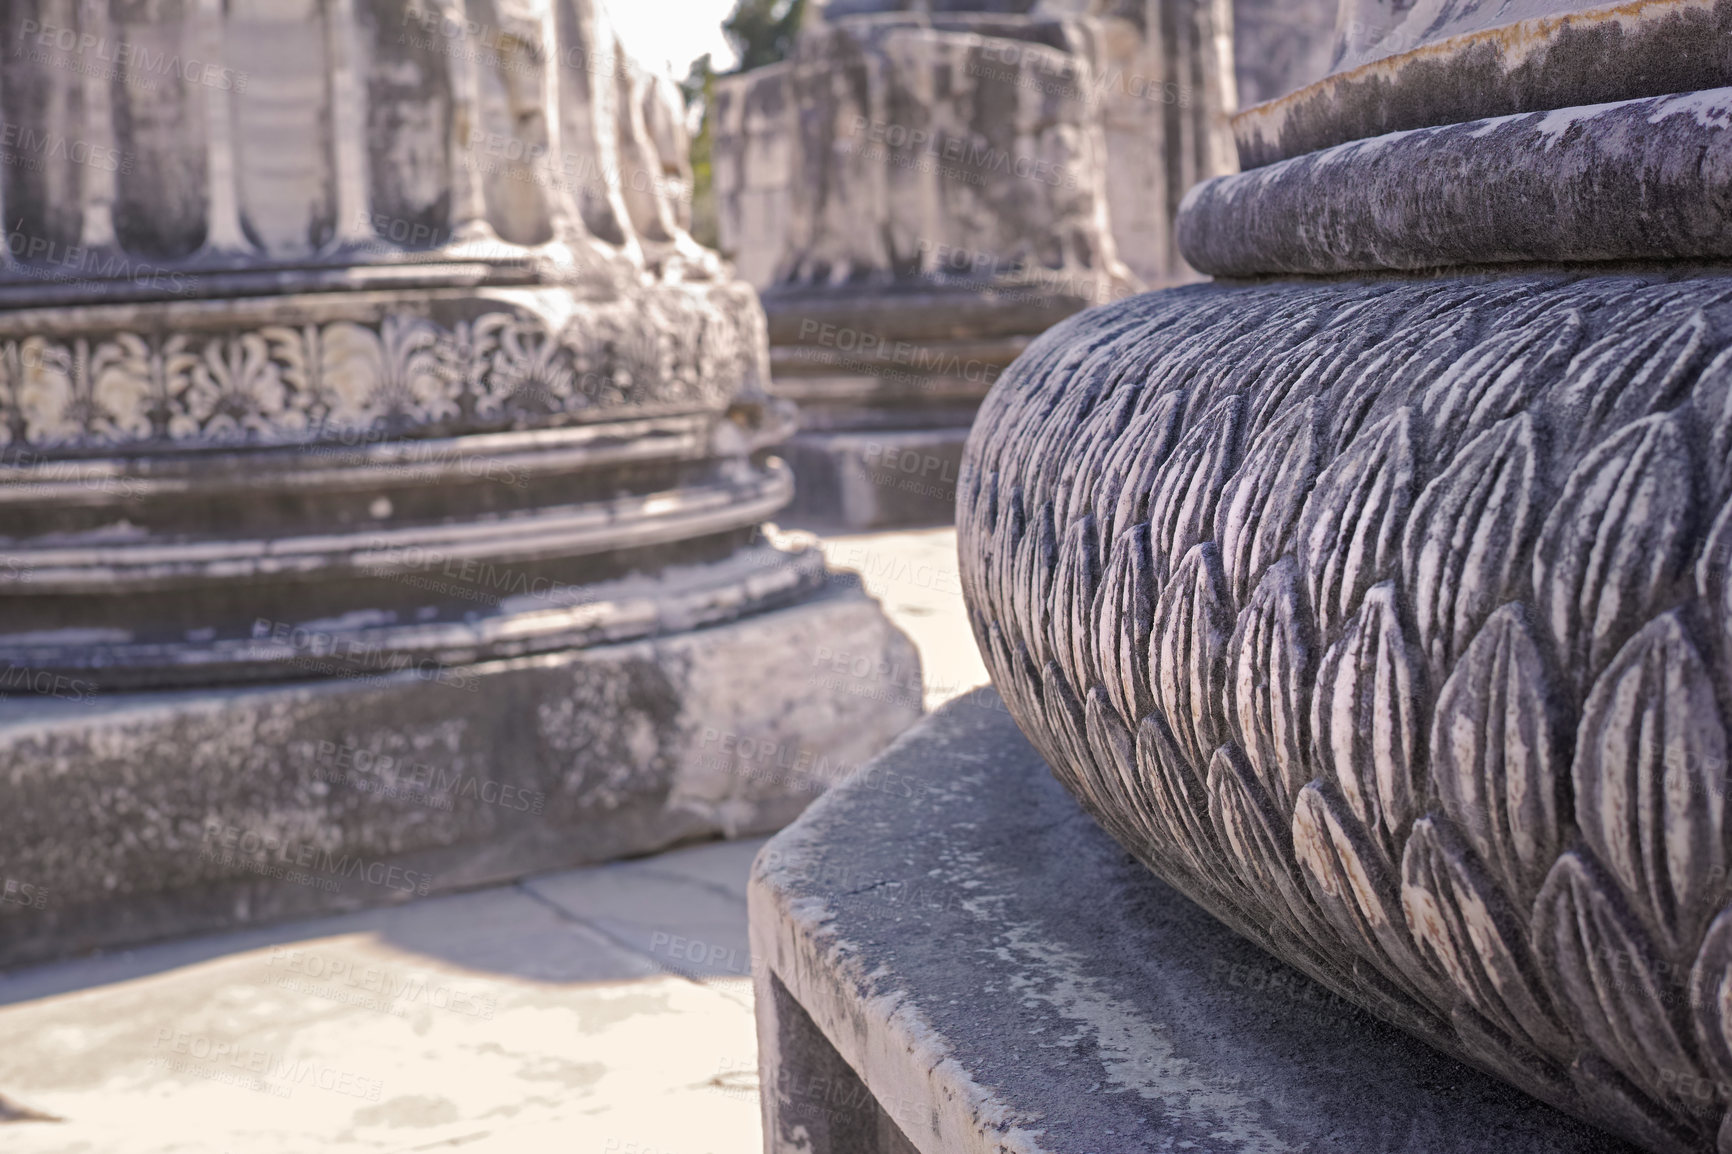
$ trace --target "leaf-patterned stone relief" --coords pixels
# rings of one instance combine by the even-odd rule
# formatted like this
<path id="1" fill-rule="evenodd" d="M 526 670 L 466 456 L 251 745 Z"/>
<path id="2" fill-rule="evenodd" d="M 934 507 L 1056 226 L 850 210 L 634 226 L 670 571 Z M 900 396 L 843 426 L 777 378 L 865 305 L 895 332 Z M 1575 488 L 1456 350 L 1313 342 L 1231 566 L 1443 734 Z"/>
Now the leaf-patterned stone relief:
<path id="1" fill-rule="evenodd" d="M 1573 309 L 1540 315 L 1528 323 L 1502 329 L 1461 354 L 1458 361 L 1424 384 L 1421 411 L 1429 431 L 1435 436 L 1467 437 L 1525 410 L 1565 368 L 1583 339 L 1584 325 L 1581 315 Z"/>
<path id="2" fill-rule="evenodd" d="M 423 312 L 389 308 L 373 319 L 197 329 L 164 318 L 162 331 L 101 330 L 70 338 L 42 335 L 0 339 L 0 445 L 58 450 L 180 444 L 299 443 L 364 433 L 439 434 L 556 422 L 594 410 L 670 405 L 721 410 L 729 398 L 754 385 L 753 338 L 762 325 L 761 314 L 716 292 L 670 287 L 664 292 L 588 305 L 555 331 L 535 312 L 489 301 L 472 317 L 443 321 Z"/>
<path id="3" fill-rule="evenodd" d="M 1509 897 L 1522 907 L 1530 906 L 1562 844 L 1559 794 L 1566 787 L 1562 733 L 1555 717 L 1556 693 L 1521 606 L 1513 603 L 1494 612 L 1440 690 L 1430 735 L 1430 775 L 1440 805 Z"/>
<path id="4" fill-rule="evenodd" d="M 1416 812 L 1416 774 L 1421 753 L 1423 669 L 1405 638 L 1393 582 L 1373 589 L 1341 638 L 1321 658 L 1314 696 L 1312 725 L 1318 766 L 1325 767 L 1353 813 L 1388 862 L 1400 860 L 1395 848 Z"/>
<path id="5" fill-rule="evenodd" d="M 1703 311 L 1697 308 L 1682 316 L 1663 316 L 1627 331 L 1613 331 L 1576 356 L 1558 387 L 1557 405 L 1586 442 L 1597 428 L 1622 424 L 1676 407 L 1703 364 L 1710 327 Z"/>
<path id="6" fill-rule="evenodd" d="M 1658 1101 L 1665 1098 L 1664 1081 L 1685 1072 L 1700 1076 L 1694 1048 L 1667 1002 L 1665 984 L 1645 965 L 1621 969 L 1613 959 L 1643 959 L 1653 956 L 1648 940 L 1618 897 L 1616 885 L 1586 855 L 1573 851 L 1565 853 L 1553 868 L 1535 906 L 1533 932 L 1536 955 L 1573 1032 L 1600 1058 Z"/>
<path id="7" fill-rule="evenodd" d="M 1126 846 L 1219 917 L 1338 992 L 1459 1056 L 1659 1152 L 1715 1150 L 1732 1093 L 1732 893 L 1724 814 L 1728 774 L 1724 713 L 1732 697 L 1732 278 L 1499 276 L 1466 281 L 1198 286 L 1135 298 L 1077 318 L 1039 339 L 987 397 L 967 453 L 968 499 L 958 505 L 965 592 L 991 669 L 1012 711 L 1061 777 Z M 1087 343 L 1087 380 L 1067 350 Z"/>
<path id="8" fill-rule="evenodd" d="M 1290 556 L 1277 563 L 1265 575 L 1239 617 L 1229 651 L 1227 718 L 1250 766 L 1270 796 L 1290 808 L 1300 790 L 1313 776 L 1311 765 L 1309 703 L 1315 645 L 1308 633 L 1310 624 L 1304 606 L 1297 564 Z"/>
<path id="9" fill-rule="evenodd" d="M 1094 607 L 1097 652 L 1107 694 L 1127 726 L 1133 725 L 1154 706 L 1147 659 L 1155 609 L 1155 587 L 1148 554 L 1148 526 L 1137 525 L 1117 540 Z"/>
<path id="10" fill-rule="evenodd" d="M 1415 616 L 1419 644 L 1437 673 L 1451 667 L 1480 624 L 1505 597 L 1539 525 L 1538 500 L 1539 451 L 1533 420 L 1525 413 L 1510 418 L 1476 438 L 1423 491 L 1413 509 L 1403 540 L 1402 566 Z"/>
<path id="11" fill-rule="evenodd" d="M 1243 603 L 1268 566 L 1291 550 L 1304 499 L 1320 466 L 1324 430 L 1320 427 L 1321 407 L 1314 399 L 1307 399 L 1256 439 L 1219 505 L 1214 533 L 1224 556 L 1224 563 L 1234 596 Z"/>
<path id="12" fill-rule="evenodd" d="M 1294 814 L 1292 832 L 1295 854 L 1310 892 L 1347 947 L 1422 1003 L 1428 999 L 1418 991 L 1430 982 L 1415 953 L 1398 892 L 1397 875 L 1376 848 L 1359 820 L 1329 787 L 1314 781 L 1302 790 Z"/>
<path id="13" fill-rule="evenodd" d="M 1696 517 L 1696 476 L 1681 420 L 1669 414 L 1657 414 L 1630 425 L 1597 446 L 1575 467 L 1543 526 L 1534 561 L 1535 600 L 1565 668 L 1581 681 L 1593 677 L 1660 602 L 1684 568 Z"/>
<path id="14" fill-rule="evenodd" d="M 1633 909 L 1640 912 L 1655 938 L 1669 956 L 1678 956 L 1698 942 L 1723 888 L 1726 871 L 1725 824 L 1726 737 L 1709 674 L 1676 611 L 1654 620 L 1631 640 L 1596 683 L 1583 710 L 1572 771 L 1576 821 L 1587 846 L 1622 887 Z"/>
<path id="15" fill-rule="evenodd" d="M 1406 845 L 1402 866 L 1402 904 L 1416 944 L 1480 1014 L 1537 1055 L 1566 1063 L 1574 1051 L 1542 985 L 1529 952 L 1525 919 L 1518 917 L 1444 820 L 1430 816 L 1420 819 Z"/>
<path id="16" fill-rule="evenodd" d="M 1404 408 L 1381 421 L 1324 471 L 1308 496 L 1299 526 L 1298 550 L 1308 582 L 1310 599 L 1325 637 L 1332 637 L 1356 609 L 1369 587 L 1386 577 L 1396 562 L 1402 530 L 1408 519 L 1415 481 L 1410 409 Z"/>
<path id="17" fill-rule="evenodd" d="M 1193 546 L 1212 539 L 1215 509 L 1225 484 L 1237 462 L 1240 427 L 1243 417 L 1243 401 L 1231 396 L 1213 408 L 1178 445 L 1169 459 L 1162 464 L 1148 499 L 1148 522 L 1151 528 L 1151 548 L 1155 572 L 1165 575 L 1176 569 Z"/>
<path id="18" fill-rule="evenodd" d="M 1227 647 L 1234 627 L 1218 552 L 1211 543 L 1193 548 L 1179 566 L 1157 604 L 1151 630 L 1150 683 L 1187 762 L 1201 774 L 1213 752 L 1226 735 L 1219 707 L 1226 680 Z"/>

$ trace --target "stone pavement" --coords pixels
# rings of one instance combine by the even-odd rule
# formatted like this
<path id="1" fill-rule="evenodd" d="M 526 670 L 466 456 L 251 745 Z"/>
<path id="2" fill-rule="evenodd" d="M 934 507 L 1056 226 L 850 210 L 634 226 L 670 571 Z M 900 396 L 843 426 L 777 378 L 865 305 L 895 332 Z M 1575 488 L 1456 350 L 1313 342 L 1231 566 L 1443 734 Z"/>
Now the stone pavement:
<path id="1" fill-rule="evenodd" d="M 175 942 L 0 977 L 0 1074 L 0 1149 L 19 1154 L 286 1154 L 319 1150 L 606 1154 L 754 1154 L 761 1149 L 744 896 L 748 866 L 761 841 L 715 844 L 376 911 Z"/>
<path id="2" fill-rule="evenodd" d="M 797 529 L 769 534 L 776 543 L 806 542 L 820 546 L 831 569 L 858 573 L 868 593 L 879 601 L 887 617 L 914 641 L 923 665 L 922 700 L 928 711 L 991 681 L 969 628 L 961 596 L 955 528 L 948 527 L 856 534 L 818 534 Z"/>
<path id="3" fill-rule="evenodd" d="M 188 939 L 0 975 L 0 1147 L 9 1154 L 291 1154 L 328 1150 L 486 1154 L 755 1154 L 762 1149 L 744 893 L 750 862 L 761 841 L 708 844 L 635 861 L 560 873 L 393 908 Z M 857 570 L 897 624 L 915 638 L 928 672 L 919 691 L 929 708 L 986 679 L 962 615 L 952 530 L 824 538 L 832 563 Z"/>

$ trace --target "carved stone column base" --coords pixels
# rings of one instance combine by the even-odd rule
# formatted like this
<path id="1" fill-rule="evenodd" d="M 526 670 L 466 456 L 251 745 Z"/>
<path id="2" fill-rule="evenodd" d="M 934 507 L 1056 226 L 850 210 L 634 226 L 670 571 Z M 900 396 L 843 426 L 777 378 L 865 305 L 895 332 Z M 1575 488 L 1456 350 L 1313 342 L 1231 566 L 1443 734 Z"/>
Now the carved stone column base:
<path id="1" fill-rule="evenodd" d="M 0 701 L 0 773 L 10 799 L 0 841 L 6 876 L 33 888 L 0 904 L 0 967 L 168 936 L 386 903 L 655 850 L 695 838 L 756 835 L 782 827 L 845 770 L 860 764 L 919 717 L 917 702 L 820 690 L 813 683 L 835 651 L 906 670 L 919 668 L 912 646 L 857 589 L 838 586 L 828 594 L 727 625 L 646 640 L 459 666 L 425 665 L 394 672 L 353 668 L 321 680 L 257 688 L 87 695 L 72 678 L 58 697 Z"/>
<path id="2" fill-rule="evenodd" d="M 1061 324 L 1030 348 L 984 405 L 966 457 L 958 517 L 964 588 L 989 667 L 1013 714 L 1088 810 L 1153 869 L 1230 925 L 1390 1021 L 1534 1093 L 1662 1151 L 1712 1149 L 1725 1102 L 1699 1090 L 1732 1083 L 1732 901 L 1727 843 L 1727 691 L 1732 675 L 1732 276 L 1708 272 L 1616 273 L 1593 271 L 1207 286 L 1146 295 Z"/>

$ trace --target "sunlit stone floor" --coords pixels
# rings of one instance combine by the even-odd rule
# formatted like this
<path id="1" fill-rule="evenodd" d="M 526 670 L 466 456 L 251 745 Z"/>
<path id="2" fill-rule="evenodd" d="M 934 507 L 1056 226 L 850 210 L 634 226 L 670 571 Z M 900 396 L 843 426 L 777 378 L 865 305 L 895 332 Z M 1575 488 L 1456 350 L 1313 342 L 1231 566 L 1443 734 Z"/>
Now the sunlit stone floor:
<path id="1" fill-rule="evenodd" d="M 327 1150 L 485 1154 L 756 1154 L 761 1145 L 745 894 L 755 841 L 704 845 L 631 862 L 555 874 L 396 908 L 174 942 L 0 975 L 0 1150 L 28 1154 L 285 1154 Z M 962 615 L 952 529 L 822 538 L 831 566 L 855 570 L 921 650 L 925 673 L 879 689 L 920 694 L 928 709 L 988 680 Z M 860 691 L 839 682 L 814 691 Z"/>

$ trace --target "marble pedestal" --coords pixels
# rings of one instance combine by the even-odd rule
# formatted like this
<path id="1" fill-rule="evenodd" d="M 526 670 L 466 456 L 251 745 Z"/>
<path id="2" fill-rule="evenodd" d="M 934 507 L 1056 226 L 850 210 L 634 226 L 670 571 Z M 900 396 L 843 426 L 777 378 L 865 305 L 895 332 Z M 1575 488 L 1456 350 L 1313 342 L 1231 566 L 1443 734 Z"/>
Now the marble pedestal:
<path id="1" fill-rule="evenodd" d="M 773 1154 L 1005 1154 L 1094 1154 L 1176 1150 L 1268 1154 L 1328 1150 L 1430 1154 L 1622 1154 L 1631 1149 L 1382 1024 L 1237 936 L 1152 875 L 1113 842 L 1061 788 L 990 689 L 947 705 L 817 804 L 759 853 L 750 893 L 766 1147 Z"/>
<path id="2" fill-rule="evenodd" d="M 962 452 L 976 409 L 1000 374 L 1040 332 L 1089 303 L 1073 295 L 973 288 L 908 285 L 883 291 L 776 289 L 764 294 L 776 394 L 798 405 L 801 428 L 781 449 L 797 480 L 790 514 L 809 523 L 857 530 L 902 525 L 950 524 L 954 519 Z"/>
<path id="3" fill-rule="evenodd" d="M 794 513 L 807 521 L 859 528 L 953 520 L 962 439 L 990 385 L 1034 337 L 1069 314 L 1149 285 L 1192 278 L 1175 247 L 1171 225 L 1184 189 L 1195 179 L 1231 169 L 1225 113 L 1232 86 L 1229 64 L 1217 50 L 1225 7 L 1182 0 L 1160 6 L 962 3 L 939 6 L 880 0 L 816 8 L 789 61 L 718 83 L 715 111 L 715 181 L 722 246 L 761 291 L 769 321 L 775 394 L 798 403 L 802 426 L 787 455 L 798 480 Z"/>
<path id="4" fill-rule="evenodd" d="M 753 292 L 686 232 L 687 144 L 675 89 L 627 60 L 596 1 L 239 0 L 229 4 L 29 3 L 8 10 L 0 193 L 10 230 L 0 261 L 0 966 L 174 933 L 384 902 L 785 823 L 822 785 L 760 773 L 781 758 L 863 759 L 909 724 L 916 707 L 817 689 L 824 656 L 843 650 L 872 668 L 914 669 L 913 649 L 859 590 L 832 589 L 818 555 L 764 548 L 758 528 L 792 498 L 792 478 L 772 450 L 793 428 L 789 405 L 769 395 L 764 317 Z"/>
<path id="5" fill-rule="evenodd" d="M 1235 930 L 1385 1021 L 1656 1154 L 1732 1150 L 1732 890 L 1727 886 L 1727 742 L 1732 345 L 1732 224 L 1723 190 L 1732 167 L 1732 3 L 1463 3 L 1442 9 L 1366 0 L 1342 8 L 1333 75 L 1235 118 L 1244 172 L 1193 187 L 1177 220 L 1181 249 L 1217 283 L 1148 294 L 1063 321 L 1033 344 L 984 401 L 965 455 L 957 522 L 965 598 L 992 678 L 1021 727 L 1084 807 L 1138 859 Z"/>

